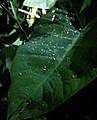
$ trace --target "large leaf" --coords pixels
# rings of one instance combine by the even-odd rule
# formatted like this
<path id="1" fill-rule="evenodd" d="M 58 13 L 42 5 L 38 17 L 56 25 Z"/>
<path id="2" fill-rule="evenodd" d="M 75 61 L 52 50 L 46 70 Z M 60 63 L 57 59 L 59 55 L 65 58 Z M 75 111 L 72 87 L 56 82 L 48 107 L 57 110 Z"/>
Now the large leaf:
<path id="1" fill-rule="evenodd" d="M 10 120 L 19 120 L 29 118 L 34 118 L 38 117 L 52 109 L 60 104 L 66 100 L 84 86 L 92 80 L 97 76 L 97 68 L 96 68 L 91 64 L 88 66 L 87 62 L 85 62 L 86 66 L 84 65 L 84 61 L 86 58 L 81 62 L 79 62 L 81 60 L 79 59 L 75 59 L 79 57 L 75 54 L 77 50 L 80 52 L 80 49 L 76 49 L 81 45 L 81 41 L 84 41 L 85 37 L 87 33 L 91 35 L 89 32 L 93 31 L 94 26 L 90 26 L 93 28 L 89 30 L 89 26 L 80 36 L 80 33 L 74 29 L 67 16 L 65 16 L 62 18 L 59 14 L 59 19 L 61 19 L 62 23 L 59 23 L 60 20 L 56 20 L 58 24 L 52 23 L 46 23 L 38 25 L 37 25 L 35 29 L 36 33 L 33 34 L 33 39 L 29 42 L 24 45 L 20 46 L 17 52 L 15 59 L 14 59 L 11 71 L 11 78 L 12 80 L 8 95 L 9 99 L 8 118 Z M 77 73 L 76 68 L 80 71 L 82 65 L 84 72 L 80 72 L 80 75 Z M 85 46 L 82 46 L 88 48 L 85 41 Z M 90 65 L 91 69 L 88 69 Z M 91 44 L 94 45 L 94 42 Z M 95 41 L 96 37 L 94 37 Z M 90 38 L 91 42 L 92 38 Z M 77 63 L 78 61 L 79 63 L 78 65 Z M 39 36 L 36 35 L 41 35 Z M 96 40 L 95 43 L 96 45 Z M 94 55 L 95 56 L 96 52 Z"/>
<path id="2" fill-rule="evenodd" d="M 30 7 L 34 7 L 44 9 L 51 9 L 49 8 L 53 7 L 57 0 L 25 0 L 23 4 L 25 6 Z"/>
<path id="3" fill-rule="evenodd" d="M 77 41 L 79 36 L 79 32 L 74 29 L 69 20 L 67 16 L 64 16 L 64 20 L 63 24 L 48 23 L 48 24 L 39 25 L 38 28 L 36 27 L 38 34 L 42 35 L 33 39 L 29 42 L 22 46 L 21 45 L 17 51 L 17 53 L 15 59 L 14 59 L 11 71 L 11 78 L 12 80 L 11 85 L 9 91 L 9 101 L 10 103 L 8 112 L 9 114 L 9 119 L 19 119 L 21 120 L 21 117 L 25 118 L 34 117 L 32 118 L 37 117 L 42 114 L 53 108 L 61 103 L 75 92 L 77 91 L 77 83 L 75 78 L 72 78 L 72 72 L 65 67 L 70 64 L 70 60 L 66 56 L 67 54 L 74 45 L 76 41 Z M 64 73 L 64 79 L 61 78 L 61 73 Z M 60 16 L 58 17 L 62 19 Z M 67 61 L 66 63 L 64 62 Z"/>

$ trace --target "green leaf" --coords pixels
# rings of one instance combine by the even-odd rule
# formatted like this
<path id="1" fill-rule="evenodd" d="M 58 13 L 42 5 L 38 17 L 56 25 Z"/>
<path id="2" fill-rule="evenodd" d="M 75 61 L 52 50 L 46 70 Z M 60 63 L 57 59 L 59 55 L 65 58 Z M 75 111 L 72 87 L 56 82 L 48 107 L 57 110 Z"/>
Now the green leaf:
<path id="1" fill-rule="evenodd" d="M 15 7 L 13 1 L 10 0 L 10 3 L 13 14 L 15 19 L 17 20 L 17 15 Z"/>
<path id="2" fill-rule="evenodd" d="M 23 41 L 19 40 L 21 39 L 19 38 L 12 44 L 18 46 L 19 46 L 23 44 Z"/>
<path id="3" fill-rule="evenodd" d="M 15 57 L 15 55 L 17 47 L 15 46 L 11 47 L 4 47 L 1 52 L 0 54 L 0 58 L 2 62 L 4 64 L 5 70 L 6 68 L 10 71 L 11 66 L 13 58 Z"/>
<path id="4" fill-rule="evenodd" d="M 65 101 L 83 87 L 91 81 L 97 77 L 97 56 L 96 52 L 97 44 L 96 36 L 97 30 L 97 20 L 94 21 L 83 30 L 82 30 L 81 34 L 77 31 L 74 29 L 67 16 L 64 16 L 58 15 L 59 18 L 55 18 L 56 23 L 50 23 L 46 22 L 37 24 L 34 30 L 36 30 L 35 31 L 32 36 L 32 40 L 27 43 L 26 44 L 19 47 L 11 69 L 11 78 L 12 80 L 8 95 L 9 100 L 8 115 L 8 119 L 11 120 L 18 120 L 30 118 L 37 118 L 47 112 L 59 105 Z M 81 54 L 82 58 L 80 56 Z"/>
<path id="5" fill-rule="evenodd" d="M 23 4 L 25 6 L 30 7 L 34 7 L 44 9 L 49 9 L 54 6 L 57 0 L 25 0 Z"/>
<path id="6" fill-rule="evenodd" d="M 78 39 L 79 35 L 79 32 L 74 29 L 69 20 L 67 16 L 64 16 L 64 19 L 59 15 L 59 21 L 61 18 L 61 21 L 64 20 L 64 21 L 63 24 L 48 23 L 48 24 L 44 23 L 36 26 L 38 35 L 42 35 L 34 38 L 29 42 L 24 45 L 20 46 L 17 52 L 15 59 L 14 59 L 11 71 L 11 78 L 12 80 L 8 95 L 10 104 L 9 102 L 8 118 L 12 120 L 13 118 L 14 120 L 33 117 L 34 118 L 39 116 L 55 107 L 64 101 L 73 94 L 77 91 L 77 84 L 76 79 L 71 76 L 73 76 L 72 71 L 68 70 L 68 65 L 70 64 L 70 60 L 66 56 L 75 43 Z"/>
<path id="7" fill-rule="evenodd" d="M 95 67 L 96 69 L 97 65 L 97 56 L 96 52 L 97 44 L 96 36 L 97 30 L 96 31 L 97 27 L 96 27 L 97 25 L 97 18 L 91 22 L 84 30 L 83 28 L 81 42 L 79 46 L 77 46 L 76 50 L 75 50 L 72 58 L 72 69 L 74 69 L 74 70 L 78 76 L 82 76 L 87 73 Z M 75 71 L 79 69 L 80 67 L 80 71 Z M 75 67 L 76 67 L 76 69 L 74 68 Z M 73 66 L 74 65 L 74 67 Z"/>
<path id="8" fill-rule="evenodd" d="M 83 4 L 81 8 L 80 13 L 88 6 L 90 6 L 91 2 L 91 0 L 84 0 Z"/>

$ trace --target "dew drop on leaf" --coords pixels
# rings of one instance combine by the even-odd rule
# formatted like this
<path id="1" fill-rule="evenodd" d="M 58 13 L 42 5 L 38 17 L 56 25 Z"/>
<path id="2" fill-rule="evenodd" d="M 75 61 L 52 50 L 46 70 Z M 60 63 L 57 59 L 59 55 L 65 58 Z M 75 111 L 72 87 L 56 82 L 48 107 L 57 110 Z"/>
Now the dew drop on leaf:
<path id="1" fill-rule="evenodd" d="M 72 78 L 76 78 L 75 75 L 72 75 Z"/>
<path id="2" fill-rule="evenodd" d="M 45 69 L 48 67 L 44 66 L 44 70 Z"/>
<path id="3" fill-rule="evenodd" d="M 21 96 L 20 100 L 24 99 L 22 98 Z"/>
<path id="4" fill-rule="evenodd" d="M 54 56 L 53 58 L 54 62 L 56 59 Z"/>
<path id="5" fill-rule="evenodd" d="M 41 49 L 41 53 L 42 52 L 45 50 Z"/>
<path id="6" fill-rule="evenodd" d="M 20 76 L 24 75 L 20 72 L 19 75 Z"/>
<path id="7" fill-rule="evenodd" d="M 68 30 L 66 33 L 69 34 Z"/>
<path id="8" fill-rule="evenodd" d="M 45 65 L 43 68 L 44 72 L 47 68 Z"/>

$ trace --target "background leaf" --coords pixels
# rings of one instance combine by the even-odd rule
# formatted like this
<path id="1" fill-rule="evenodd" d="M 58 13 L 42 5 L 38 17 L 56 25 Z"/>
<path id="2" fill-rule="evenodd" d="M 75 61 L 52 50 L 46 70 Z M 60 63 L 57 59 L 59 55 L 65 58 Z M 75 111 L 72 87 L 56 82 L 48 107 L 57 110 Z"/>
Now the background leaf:
<path id="1" fill-rule="evenodd" d="M 70 67 L 71 65 L 71 70 L 74 71 L 75 75 L 79 76 L 77 77 L 80 78 L 79 82 L 79 86 L 84 86 L 88 83 L 93 80 L 97 77 L 97 56 L 96 52 L 97 44 L 97 40 L 96 42 L 97 36 L 96 37 L 97 30 L 96 30 L 97 28 L 97 18 L 94 20 L 82 30 L 81 41 L 79 45 L 77 46 L 75 51 L 74 52 L 72 57 L 71 58 L 72 63 L 71 63 Z M 80 82 L 81 80 L 81 84 Z"/>
<path id="2" fill-rule="evenodd" d="M 45 9 L 49 9 L 54 6 L 57 0 L 25 0 L 23 4 L 25 6 L 29 7 L 33 7 Z"/>
<path id="3" fill-rule="evenodd" d="M 91 0 L 84 0 L 82 7 L 80 11 L 81 12 L 88 6 L 90 6 L 91 2 Z"/>
<path id="4" fill-rule="evenodd" d="M 2 62 L 3 63 L 5 68 L 3 69 L 7 69 L 6 68 L 10 71 L 11 65 L 14 57 L 15 57 L 17 46 L 8 46 L 10 47 L 6 46 L 8 47 L 4 47 L 1 52 L 0 54 L 0 58 Z"/>

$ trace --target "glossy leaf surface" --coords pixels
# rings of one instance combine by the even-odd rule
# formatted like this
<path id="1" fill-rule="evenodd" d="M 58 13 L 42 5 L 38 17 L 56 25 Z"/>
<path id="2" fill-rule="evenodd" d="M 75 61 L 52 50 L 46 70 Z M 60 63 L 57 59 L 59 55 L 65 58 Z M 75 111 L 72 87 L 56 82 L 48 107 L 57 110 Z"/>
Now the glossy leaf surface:
<path id="1" fill-rule="evenodd" d="M 71 80 L 71 87 L 69 87 L 68 85 L 68 81 L 63 81 L 61 78 L 60 70 L 67 71 L 64 64 L 66 64 L 64 61 L 67 54 L 73 46 L 79 36 L 79 32 L 74 29 L 69 20 L 68 17 L 64 17 L 64 25 L 58 24 L 47 24 L 39 25 L 38 28 L 40 34 L 43 33 L 42 35 L 33 39 L 29 42 L 18 49 L 17 54 L 14 60 L 12 68 L 11 73 L 12 82 L 10 87 L 9 94 L 10 103 L 9 112 L 10 115 L 16 115 L 15 112 L 17 111 L 18 116 L 21 109 L 23 113 L 23 117 L 25 114 L 25 117 L 35 117 L 42 114 L 42 113 L 51 109 L 59 104 L 70 95 L 70 89 L 73 88 L 72 92 L 75 92 L 77 89 L 76 79 Z M 29 116 L 26 116 L 25 112 L 29 113 Z M 62 69 L 61 66 L 62 63 L 64 67 Z M 69 73 L 67 72 L 67 78 L 69 77 L 68 75 Z M 32 108 L 27 109 L 28 106 Z M 28 111 L 32 111 L 31 113 Z M 30 104 L 32 105 L 27 105 Z"/>
<path id="2" fill-rule="evenodd" d="M 8 95 L 9 97 L 9 105 L 8 114 L 9 120 L 19 120 L 29 118 L 36 118 L 49 111 L 59 105 L 65 101 L 74 94 L 81 88 L 84 86 L 96 77 L 97 73 L 97 68 L 96 68 L 91 64 L 88 65 L 86 61 L 87 56 L 84 55 L 88 52 L 86 52 L 86 46 L 89 51 L 91 51 L 89 50 L 87 45 L 90 45 L 96 46 L 96 37 L 93 38 L 94 42 L 91 41 L 92 38 L 89 39 L 89 44 L 88 43 L 88 39 L 86 35 L 91 33 L 91 29 L 88 28 L 80 34 L 79 32 L 74 29 L 67 16 L 62 17 L 58 16 L 60 17 L 57 19 L 57 23 L 43 23 L 36 26 L 35 31 L 36 31 L 33 36 L 31 41 L 30 41 L 24 45 L 20 46 L 18 50 L 11 69 L 11 78 L 12 80 Z M 79 53 L 83 56 L 83 60 L 79 58 Z M 95 62 L 96 60 L 96 53 L 92 52 L 95 57 Z M 61 17 L 61 22 L 58 22 L 59 20 Z M 92 29 L 94 29 L 94 26 L 91 26 Z M 92 57 L 92 53 L 90 57 L 91 59 Z M 94 37 L 95 35 L 97 33 L 94 33 Z M 82 45 L 84 47 L 81 47 L 81 43 Z M 85 41 L 85 45 L 84 43 L 83 41 Z M 83 68 L 83 72 L 81 71 Z"/>

